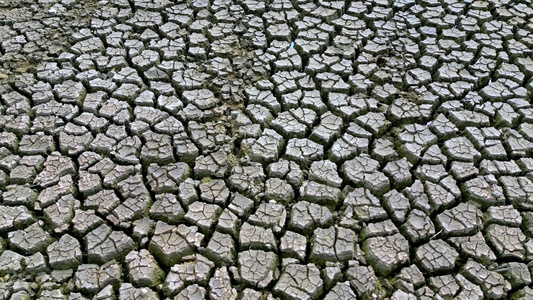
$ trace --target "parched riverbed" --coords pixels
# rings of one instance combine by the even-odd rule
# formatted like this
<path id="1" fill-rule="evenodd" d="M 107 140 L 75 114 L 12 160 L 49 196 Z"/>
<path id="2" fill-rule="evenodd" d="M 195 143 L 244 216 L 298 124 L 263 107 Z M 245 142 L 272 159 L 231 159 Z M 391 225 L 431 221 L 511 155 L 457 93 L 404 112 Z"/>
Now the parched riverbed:
<path id="1" fill-rule="evenodd" d="M 0 299 L 212 299 L 313 299 L 533 299 L 533 91 L 533 3 L 529 0 L 374 0 L 370 1 L 250 0 L 61 0 L 0 0 Z"/>

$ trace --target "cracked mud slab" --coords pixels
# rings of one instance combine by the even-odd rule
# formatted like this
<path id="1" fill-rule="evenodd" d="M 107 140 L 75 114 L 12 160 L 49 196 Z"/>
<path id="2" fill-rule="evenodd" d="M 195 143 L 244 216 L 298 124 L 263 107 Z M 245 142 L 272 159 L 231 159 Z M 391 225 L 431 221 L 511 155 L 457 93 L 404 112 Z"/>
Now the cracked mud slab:
<path id="1" fill-rule="evenodd" d="M 22 1 L 0 0 L 0 299 L 336 299 L 533 299 L 533 214 L 533 4 L 526 0 L 331 1 L 245 0 L 64 0 Z"/>

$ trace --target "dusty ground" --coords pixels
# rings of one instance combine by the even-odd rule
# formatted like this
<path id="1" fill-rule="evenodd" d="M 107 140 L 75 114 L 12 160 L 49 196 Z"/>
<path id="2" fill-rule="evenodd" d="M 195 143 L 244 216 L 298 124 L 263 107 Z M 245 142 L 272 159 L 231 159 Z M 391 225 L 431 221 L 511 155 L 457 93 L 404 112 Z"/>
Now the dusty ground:
<path id="1" fill-rule="evenodd" d="M 0 299 L 468 299 L 533 298 L 531 274 L 533 253 L 533 5 L 530 0 L 464 1 L 455 0 L 291 1 L 212 0 L 0 1 Z"/>

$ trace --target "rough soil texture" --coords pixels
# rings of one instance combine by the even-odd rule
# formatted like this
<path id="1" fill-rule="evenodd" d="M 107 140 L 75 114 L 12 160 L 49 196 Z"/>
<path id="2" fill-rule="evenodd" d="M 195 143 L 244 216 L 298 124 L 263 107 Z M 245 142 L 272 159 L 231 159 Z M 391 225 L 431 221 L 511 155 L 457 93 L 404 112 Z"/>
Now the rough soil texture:
<path id="1" fill-rule="evenodd" d="M 313 299 L 533 299 L 533 62 L 533 3 L 529 0 L 374 0 L 370 1 L 248 0 L 89 0 L 0 0 L 0 299 Z"/>

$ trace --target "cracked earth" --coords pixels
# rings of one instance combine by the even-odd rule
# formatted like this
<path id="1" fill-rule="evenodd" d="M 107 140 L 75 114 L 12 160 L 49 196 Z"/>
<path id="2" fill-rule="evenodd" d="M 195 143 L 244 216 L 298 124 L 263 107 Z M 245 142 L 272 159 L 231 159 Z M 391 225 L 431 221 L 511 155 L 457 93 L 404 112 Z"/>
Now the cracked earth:
<path id="1" fill-rule="evenodd" d="M 0 299 L 225 299 L 328 299 L 533 299 L 533 3 L 529 0 L 374 0 L 370 1 L 250 0 L 16 0 L 0 0 Z"/>

